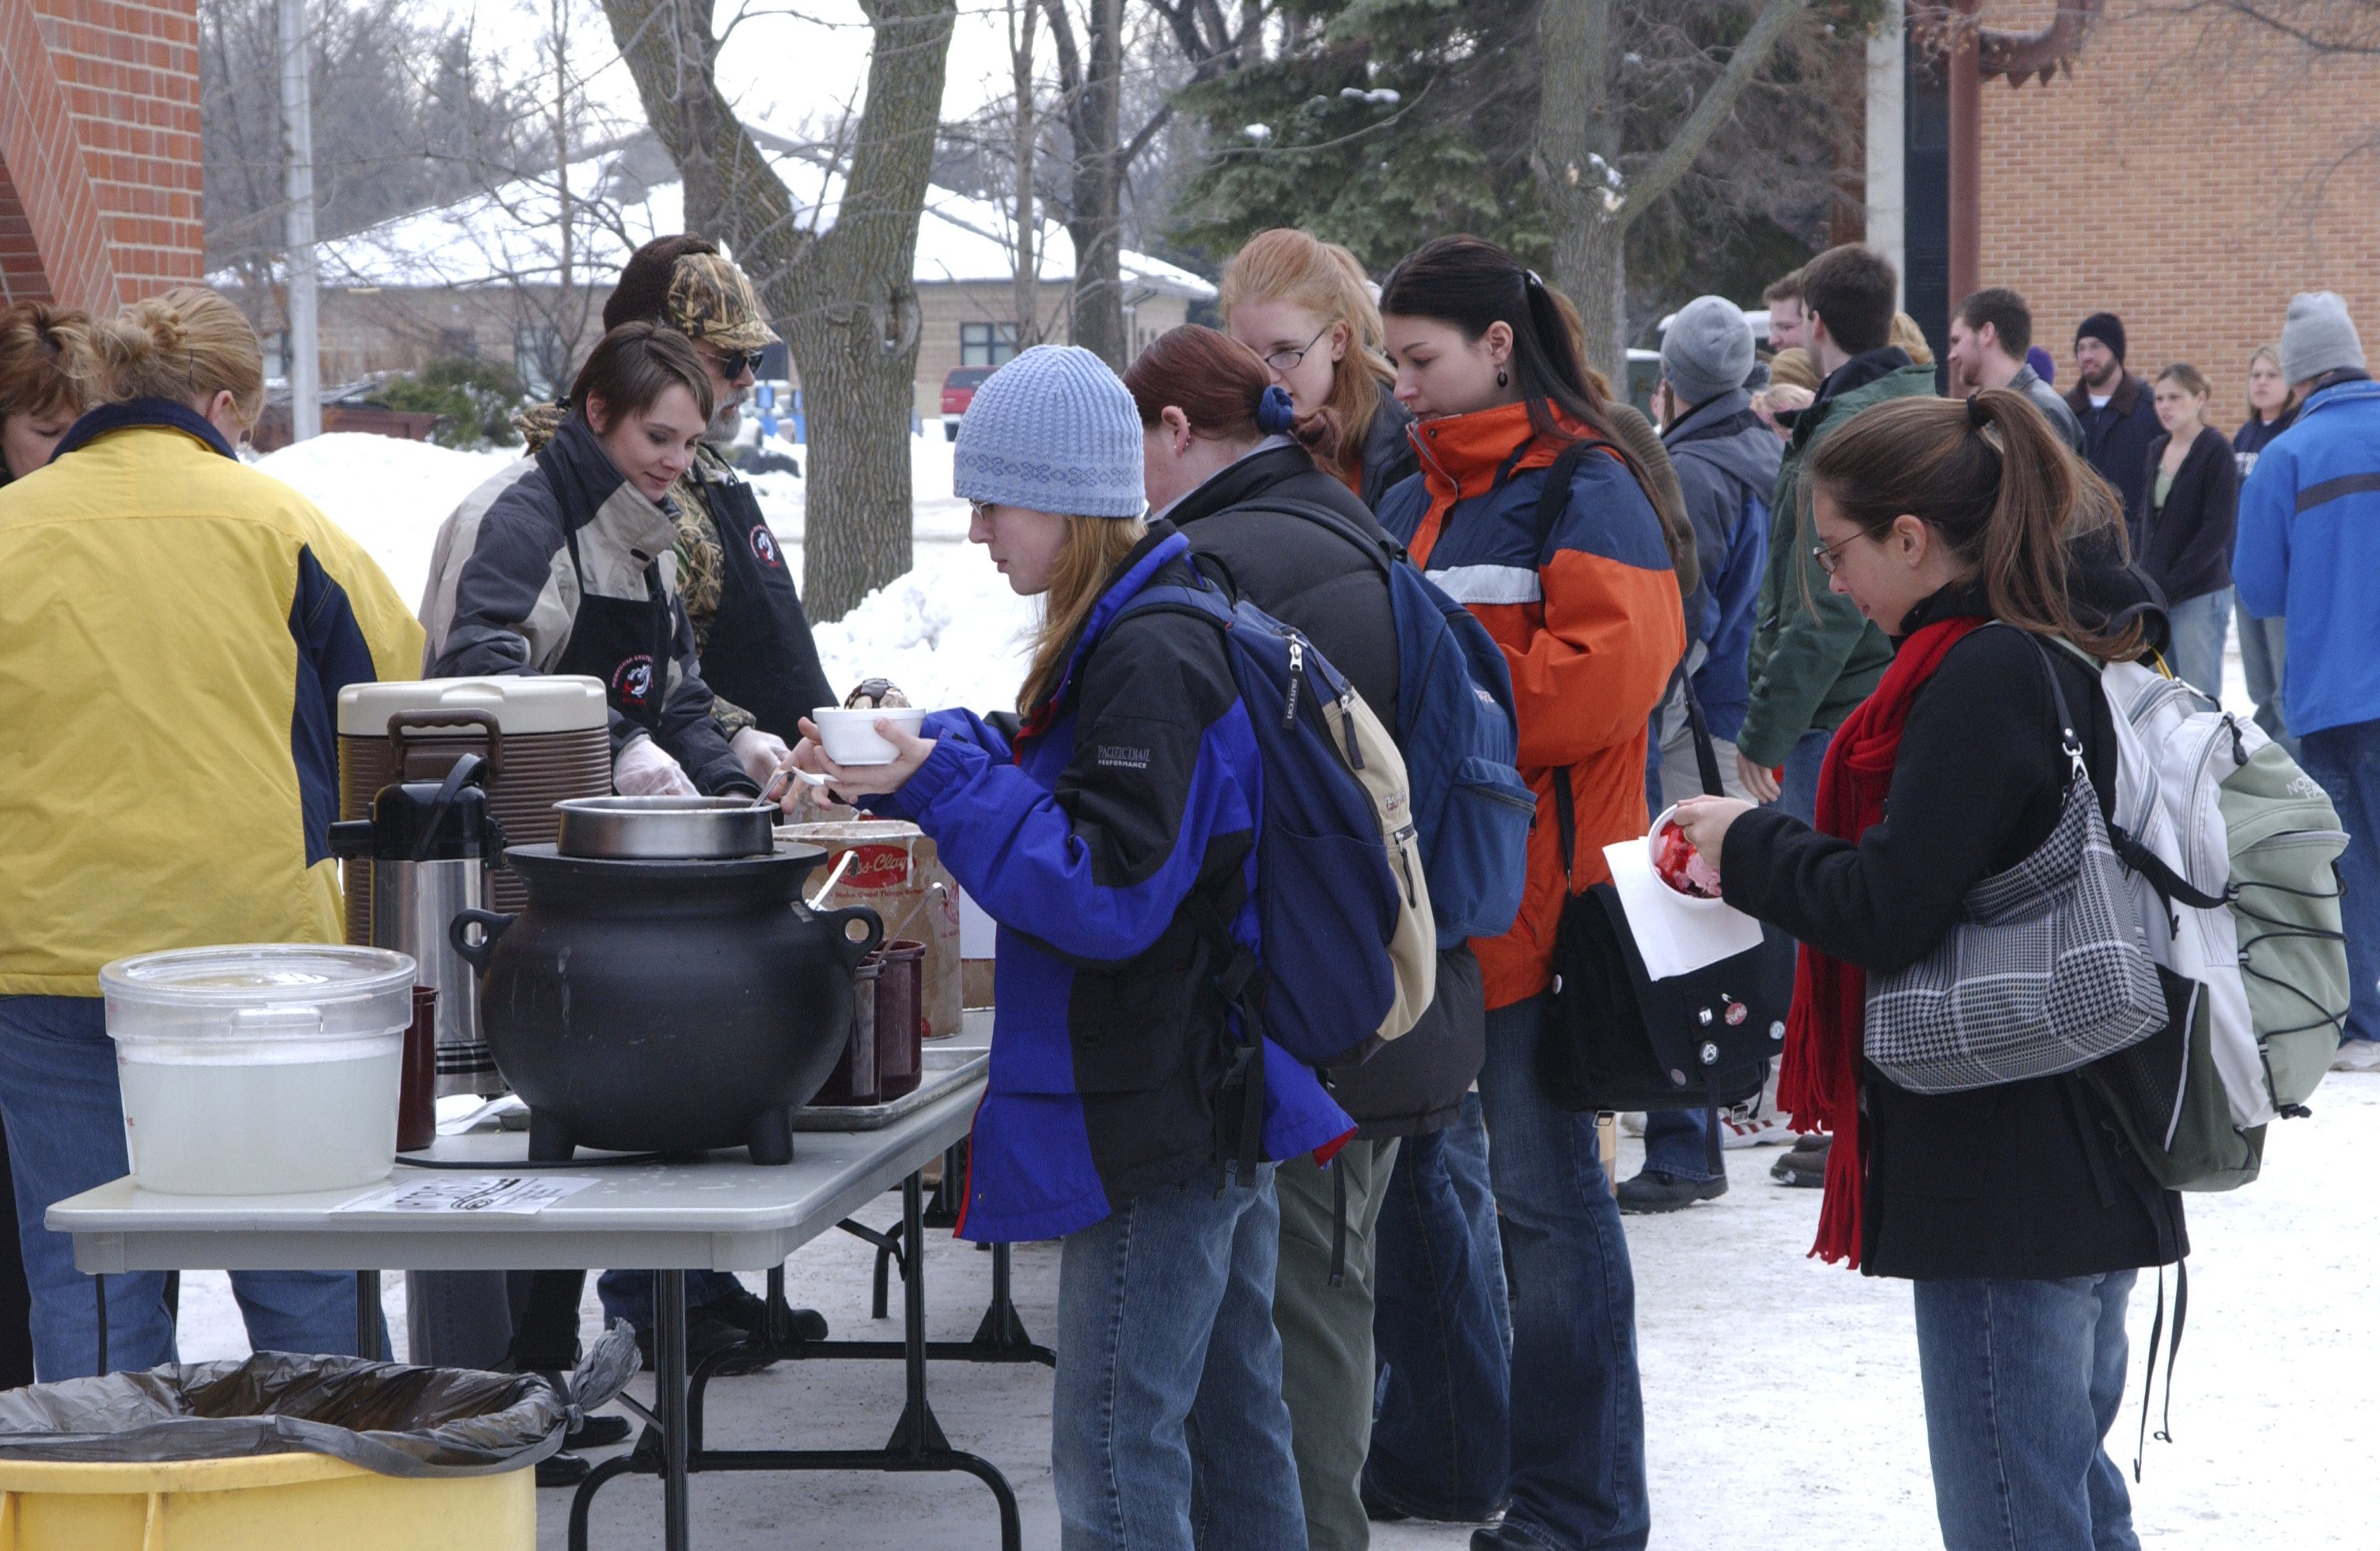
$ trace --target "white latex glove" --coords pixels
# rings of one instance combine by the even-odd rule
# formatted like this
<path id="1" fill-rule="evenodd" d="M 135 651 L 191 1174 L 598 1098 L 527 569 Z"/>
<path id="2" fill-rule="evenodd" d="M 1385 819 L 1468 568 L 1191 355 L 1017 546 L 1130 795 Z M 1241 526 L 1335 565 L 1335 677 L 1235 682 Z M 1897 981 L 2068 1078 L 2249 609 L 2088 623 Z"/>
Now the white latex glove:
<path id="1" fill-rule="evenodd" d="M 747 774 L 764 790 L 789 752 L 783 740 L 755 727 L 747 727 L 736 733 L 730 740 L 730 747 Z"/>
<path id="2" fill-rule="evenodd" d="M 675 760 L 660 748 L 650 736 L 639 736 L 626 745 L 616 758 L 614 769 L 614 790 L 622 795 L 680 796 L 698 796 L 698 790 Z"/>

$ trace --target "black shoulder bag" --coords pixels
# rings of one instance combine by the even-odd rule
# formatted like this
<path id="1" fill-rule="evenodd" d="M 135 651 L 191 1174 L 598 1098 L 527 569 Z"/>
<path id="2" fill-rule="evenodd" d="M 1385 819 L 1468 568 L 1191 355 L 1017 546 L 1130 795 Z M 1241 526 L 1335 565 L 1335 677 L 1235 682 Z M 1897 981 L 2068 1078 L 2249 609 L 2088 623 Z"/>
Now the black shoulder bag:
<path id="1" fill-rule="evenodd" d="M 1567 891 L 1575 866 L 1575 818 L 1570 767 L 1556 769 L 1555 803 L 1566 891 L 1556 936 L 1553 985 L 1536 1053 L 1538 1080 L 1550 1102 L 1573 1112 L 1718 1109 L 1747 1100 L 1761 1092 L 1770 1059 L 1780 1052 L 1793 984 L 1794 949 L 1791 938 L 1766 927 L 1762 945 L 1688 974 L 1655 981 L 1647 974 L 1615 886 L 1606 881 L 1576 893 Z M 1685 699 L 1702 783 L 1707 794 L 1724 794 L 1716 752 L 1689 678 Z M 1549 477 L 1537 511 L 1537 533 L 1548 536 L 1567 497 L 1568 481 Z M 1708 1127 L 1710 1165 L 1719 1168 L 1718 1127 Z"/>

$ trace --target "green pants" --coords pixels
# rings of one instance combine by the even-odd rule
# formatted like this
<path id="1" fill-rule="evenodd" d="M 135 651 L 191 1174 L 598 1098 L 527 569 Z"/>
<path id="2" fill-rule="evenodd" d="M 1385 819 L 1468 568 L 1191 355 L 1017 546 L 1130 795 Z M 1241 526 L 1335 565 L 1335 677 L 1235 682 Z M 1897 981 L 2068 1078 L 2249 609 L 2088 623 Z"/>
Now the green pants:
<path id="1" fill-rule="evenodd" d="M 1282 1347 L 1282 1393 L 1289 1412 L 1310 1551 L 1366 1551 L 1369 1529 L 1356 1484 L 1369 1448 L 1375 1385 L 1373 1329 L 1376 1225 L 1399 1145 L 1392 1139 L 1351 1142 L 1325 1169 L 1306 1156 L 1278 1165 L 1275 1181 L 1281 1218 L 1273 1311 Z M 1334 1221 L 1334 1171 L 1343 1171 L 1346 1184 L 1346 1252 L 1342 1286 L 1330 1286 Z"/>

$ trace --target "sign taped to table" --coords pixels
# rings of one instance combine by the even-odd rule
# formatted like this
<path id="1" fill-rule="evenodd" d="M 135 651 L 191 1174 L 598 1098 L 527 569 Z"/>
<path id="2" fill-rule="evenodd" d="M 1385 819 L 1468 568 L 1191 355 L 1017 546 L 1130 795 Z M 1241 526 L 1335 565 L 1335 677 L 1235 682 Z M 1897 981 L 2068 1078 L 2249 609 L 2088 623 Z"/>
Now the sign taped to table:
<path id="1" fill-rule="evenodd" d="M 535 1215 L 552 1204 L 598 1182 L 591 1178 L 558 1178 L 548 1175 L 456 1174 L 449 1176 L 412 1179 L 384 1187 L 334 1208 L 335 1212 L 391 1212 L 395 1213 Z"/>

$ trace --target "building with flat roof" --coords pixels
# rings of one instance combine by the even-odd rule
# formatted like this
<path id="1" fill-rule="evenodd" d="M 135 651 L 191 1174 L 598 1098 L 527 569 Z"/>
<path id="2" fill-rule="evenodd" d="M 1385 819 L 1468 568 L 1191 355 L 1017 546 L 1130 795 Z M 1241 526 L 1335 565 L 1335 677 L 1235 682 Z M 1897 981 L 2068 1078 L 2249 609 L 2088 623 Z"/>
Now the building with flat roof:
<path id="1" fill-rule="evenodd" d="M 568 261 L 565 261 L 562 179 L 525 179 L 319 244 L 321 373 L 327 383 L 420 367 L 435 357 L 464 356 L 506 363 L 533 390 L 551 391 L 601 335 L 601 312 L 619 268 L 642 242 L 683 229 L 682 189 L 675 171 L 654 141 L 645 138 L 570 166 Z M 1003 205 L 931 187 L 921 221 L 913 273 L 920 310 L 914 408 L 923 420 L 937 417 L 944 374 L 960 366 L 998 366 L 1014 352 L 1016 329 L 1013 212 Z M 1128 249 L 1121 255 L 1127 332 L 1135 350 L 1215 297 L 1214 285 L 1190 272 Z M 1074 272 L 1073 248 L 1063 226 L 1045 220 L 1035 244 L 1038 338 L 1062 339 Z M 806 221 L 831 226 L 841 183 L 837 175 L 804 159 L 773 157 Z M 284 326 L 276 297 L 266 294 L 244 299 L 273 355 Z M 799 381 L 798 364 L 771 373 Z"/>

